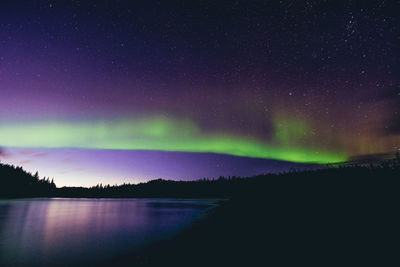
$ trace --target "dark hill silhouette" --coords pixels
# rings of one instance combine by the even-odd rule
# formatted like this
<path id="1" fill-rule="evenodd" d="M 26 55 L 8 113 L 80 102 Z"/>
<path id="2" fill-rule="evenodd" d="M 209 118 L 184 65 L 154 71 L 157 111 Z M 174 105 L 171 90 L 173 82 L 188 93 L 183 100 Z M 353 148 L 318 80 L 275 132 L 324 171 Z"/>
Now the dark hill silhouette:
<path id="1" fill-rule="evenodd" d="M 375 183 L 379 184 L 383 183 L 387 179 L 400 177 L 400 161 L 398 156 L 396 159 L 387 160 L 383 161 L 378 164 L 362 165 L 347 165 L 316 170 L 296 171 L 279 174 L 265 174 L 247 178 L 235 177 L 220 177 L 217 179 L 203 179 L 195 181 L 176 181 L 159 179 L 137 184 L 126 184 L 115 186 L 106 185 L 104 186 L 100 184 L 96 186 L 88 188 L 78 187 L 65 187 L 57 189 L 57 196 L 62 197 L 148 197 L 193 198 L 239 198 L 261 196 L 268 194 L 274 194 L 275 190 L 284 190 L 288 191 L 293 190 L 306 192 L 314 189 L 323 192 L 327 190 L 349 190 L 364 186 L 368 187 Z"/>
<path id="2" fill-rule="evenodd" d="M 247 178 L 235 177 L 221 177 L 217 179 L 203 179 L 195 181 L 176 181 L 159 179 L 137 184 L 125 184 L 112 186 L 99 184 L 90 188 L 80 187 L 68 187 L 56 188 L 55 184 L 47 178 L 40 179 L 38 173 L 34 175 L 25 171 L 20 167 L 0 164 L 0 176 L 1 182 L 0 197 L 81 197 L 104 198 L 123 197 L 121 198 L 138 197 L 216 198 L 252 197 L 273 194 L 277 190 L 291 191 L 290 190 L 307 192 L 314 189 L 326 193 L 327 190 L 358 190 L 359 188 L 382 184 L 388 179 L 400 177 L 400 157 L 398 153 L 395 159 L 385 160 L 378 164 L 346 165 L 315 170 L 292 171 L 280 174 L 265 174 Z"/>

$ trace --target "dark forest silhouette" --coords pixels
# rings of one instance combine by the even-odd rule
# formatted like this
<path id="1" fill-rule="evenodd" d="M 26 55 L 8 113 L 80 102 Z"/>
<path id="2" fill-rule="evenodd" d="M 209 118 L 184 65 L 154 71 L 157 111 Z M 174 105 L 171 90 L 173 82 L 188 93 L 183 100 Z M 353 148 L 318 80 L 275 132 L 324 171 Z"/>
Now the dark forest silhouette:
<path id="1" fill-rule="evenodd" d="M 6 165 L 0 163 L 0 197 L 31 197 L 44 196 L 42 197 L 53 196 L 56 192 L 56 187 L 54 183 L 53 179 L 46 178 L 40 179 L 38 172 L 34 174 L 27 172 L 21 167 L 16 167 L 12 165 Z"/>
<path id="2" fill-rule="evenodd" d="M 167 197 L 190 198 L 227 198 L 249 196 L 262 196 L 279 188 L 288 190 L 292 188 L 307 190 L 314 188 L 322 188 L 333 190 L 344 187 L 365 186 L 375 183 L 377 179 L 400 178 L 400 157 L 397 153 L 395 159 L 382 161 L 378 164 L 346 165 L 313 170 L 292 171 L 279 174 L 266 174 L 246 178 L 238 177 L 220 177 L 216 179 L 202 179 L 194 181 L 177 181 L 160 179 L 138 184 L 106 185 L 99 184 L 92 187 L 66 187 L 56 188 L 54 182 L 48 178 L 40 179 L 38 173 L 32 174 L 25 171 L 21 168 L 0 163 L 0 176 L 1 182 L 0 197 L 78 197 L 107 198 L 120 197 L 124 198 L 133 197 Z"/>

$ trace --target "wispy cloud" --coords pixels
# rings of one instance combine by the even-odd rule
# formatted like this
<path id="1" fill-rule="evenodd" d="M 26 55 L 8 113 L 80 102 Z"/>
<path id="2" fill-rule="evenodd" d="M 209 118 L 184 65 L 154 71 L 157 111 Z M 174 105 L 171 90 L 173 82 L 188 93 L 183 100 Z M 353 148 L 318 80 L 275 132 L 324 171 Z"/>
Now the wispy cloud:
<path id="1" fill-rule="evenodd" d="M 44 152 L 39 152 L 41 153 L 37 153 L 32 156 L 36 157 L 43 157 L 48 155 L 50 153 Z"/>
<path id="2" fill-rule="evenodd" d="M 0 147 L 0 160 L 1 158 L 6 159 L 8 159 L 13 157 L 12 153 L 8 152 L 4 149 Z"/>
<path id="3" fill-rule="evenodd" d="M 23 155 L 30 155 L 34 153 L 35 153 L 35 151 L 29 150 L 25 150 L 18 152 Z"/>
<path id="4" fill-rule="evenodd" d="M 19 165 L 22 165 L 27 164 L 32 162 L 32 160 L 22 160 L 16 163 Z"/>

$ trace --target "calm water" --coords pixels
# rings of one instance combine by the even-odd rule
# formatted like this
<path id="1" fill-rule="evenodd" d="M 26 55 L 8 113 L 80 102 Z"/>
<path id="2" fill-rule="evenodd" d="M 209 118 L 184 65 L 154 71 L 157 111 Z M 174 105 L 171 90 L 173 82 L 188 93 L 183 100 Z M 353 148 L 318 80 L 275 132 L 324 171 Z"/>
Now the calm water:
<path id="1" fill-rule="evenodd" d="M 18 266 L 43 265 L 50 266 L 74 264 L 82 264 L 105 261 L 134 253 L 152 243 L 171 237 L 191 224 L 208 210 L 216 205 L 216 201 L 210 200 L 143 199 L 23 199 L 19 200 L 0 200 L 0 266 Z"/>

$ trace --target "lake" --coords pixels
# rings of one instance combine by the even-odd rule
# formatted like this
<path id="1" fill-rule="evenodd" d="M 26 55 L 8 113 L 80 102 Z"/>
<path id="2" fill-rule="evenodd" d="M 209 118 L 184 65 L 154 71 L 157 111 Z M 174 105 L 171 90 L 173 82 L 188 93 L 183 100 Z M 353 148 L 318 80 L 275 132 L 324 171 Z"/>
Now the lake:
<path id="1" fill-rule="evenodd" d="M 217 204 L 216 200 L 155 199 L 82 199 L 44 198 L 36 199 L 0 200 L 0 266 L 55 266 L 77 264 L 84 266 L 88 264 L 103 263 L 116 258 L 129 256 L 152 244 L 172 237 L 189 226 Z"/>

